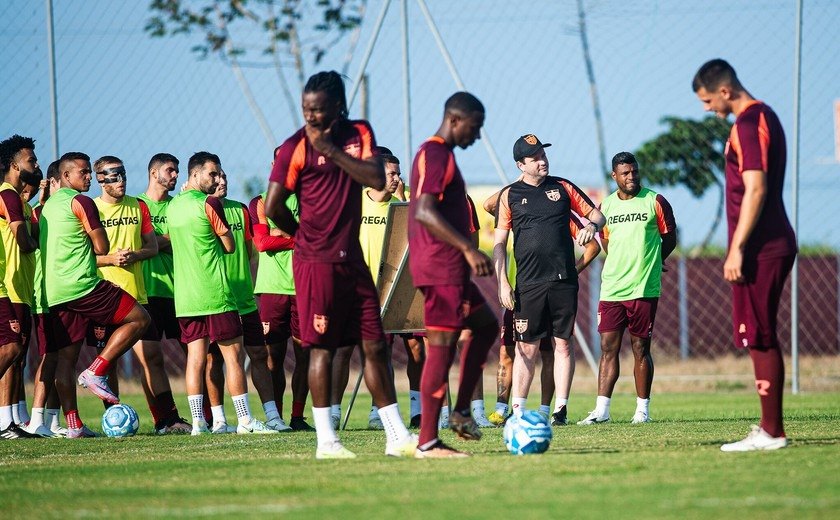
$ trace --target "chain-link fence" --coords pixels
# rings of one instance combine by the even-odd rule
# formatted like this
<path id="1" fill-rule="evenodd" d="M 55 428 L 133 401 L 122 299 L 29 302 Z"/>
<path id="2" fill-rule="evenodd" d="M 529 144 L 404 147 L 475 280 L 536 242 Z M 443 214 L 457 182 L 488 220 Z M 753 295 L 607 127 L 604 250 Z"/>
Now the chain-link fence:
<path id="1" fill-rule="evenodd" d="M 702 121 L 705 115 L 689 84 L 698 66 L 713 56 L 730 60 L 749 92 L 775 108 L 787 133 L 789 151 L 793 150 L 797 2 L 790 0 L 742 0 L 701 5 L 673 0 L 528 2 L 370 1 L 345 2 L 363 19 L 343 32 L 317 30 L 323 8 L 316 2 L 301 2 L 296 37 L 301 51 L 297 60 L 288 41 L 274 54 L 267 53 L 263 21 L 268 17 L 269 2 L 241 2 L 251 13 L 228 21 L 224 28 L 231 44 L 245 54 L 211 52 L 203 59 L 191 48 L 206 43 L 203 30 L 155 38 L 145 29 L 153 15 L 148 2 L 53 0 L 59 152 L 83 150 L 93 157 L 114 153 L 125 161 L 129 174 L 129 194 L 145 190 L 145 166 L 151 154 L 167 150 L 184 160 L 201 148 L 218 153 L 230 178 L 232 197 L 243 200 L 264 185 L 273 148 L 301 123 L 296 109 L 301 77 L 320 69 L 344 70 L 350 90 L 370 47 L 365 84 L 351 107 L 351 115 L 369 117 L 380 142 L 404 156 L 437 129 L 445 98 L 458 88 L 450 67 L 487 106 L 486 136 L 493 142 L 501 170 L 482 142 L 456 155 L 469 185 L 499 185 L 518 174 L 509 152 L 516 137 L 530 131 L 554 146 L 549 151 L 552 171 L 596 192 L 612 191 L 603 166 L 616 151 L 636 151 L 673 127 L 662 119 Z M 804 0 L 802 21 L 799 149 L 800 347 L 803 354 L 838 354 L 838 255 L 840 236 L 831 219 L 840 192 L 835 181 L 840 171 L 833 103 L 840 98 L 840 39 L 836 38 L 840 4 L 832 0 Z M 729 290 L 720 277 L 726 225 L 720 221 L 720 172 L 703 187 L 683 178 L 674 185 L 652 185 L 672 203 L 680 231 L 680 247 L 665 276 L 663 302 L 657 324 L 657 347 L 676 356 L 707 356 L 730 351 Z M 0 136 L 18 133 L 36 137 L 42 168 L 52 156 L 47 2 L 8 0 L 0 3 L 2 47 L 0 65 L 7 75 L 1 99 Z M 598 343 L 593 324 L 598 265 L 582 283 L 579 326 L 593 347 Z M 781 337 L 786 349 L 790 346 L 790 296 L 786 291 L 781 312 Z M 791 214 L 793 156 L 790 152 L 785 199 Z M 410 70 L 409 96 L 405 96 L 403 64 Z M 193 0 L 182 3 L 197 9 L 215 2 Z M 701 139 L 720 154 L 712 133 Z M 410 125 L 405 124 L 406 98 L 410 103 Z M 678 147 L 667 152 L 677 158 L 686 151 Z M 404 39 L 402 8 L 409 33 Z M 209 21 L 219 27 L 211 9 Z"/>

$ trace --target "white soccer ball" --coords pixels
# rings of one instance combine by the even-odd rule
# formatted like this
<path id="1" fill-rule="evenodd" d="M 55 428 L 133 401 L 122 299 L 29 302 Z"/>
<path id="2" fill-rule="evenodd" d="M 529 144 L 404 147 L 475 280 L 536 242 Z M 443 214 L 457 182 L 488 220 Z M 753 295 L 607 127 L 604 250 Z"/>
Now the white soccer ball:
<path id="1" fill-rule="evenodd" d="M 139 418 L 137 413 L 131 406 L 124 404 L 117 404 L 108 408 L 102 416 L 102 431 L 109 437 L 126 437 L 135 435 L 139 427 Z"/>
<path id="2" fill-rule="evenodd" d="M 510 417 L 504 425 L 503 437 L 506 448 L 514 455 L 523 455 L 544 453 L 548 448 L 552 439 L 552 429 L 546 417 L 535 411 L 526 411 L 519 417 Z"/>

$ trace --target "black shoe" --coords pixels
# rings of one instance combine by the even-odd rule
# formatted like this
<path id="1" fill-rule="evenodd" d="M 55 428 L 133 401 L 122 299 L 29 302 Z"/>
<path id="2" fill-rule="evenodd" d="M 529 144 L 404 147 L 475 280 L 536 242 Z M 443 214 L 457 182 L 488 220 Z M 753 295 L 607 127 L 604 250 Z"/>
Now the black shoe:
<path id="1" fill-rule="evenodd" d="M 420 428 L 421 422 L 421 414 L 417 414 L 417 415 L 411 417 L 409 427 L 412 428 Z"/>
<path id="2" fill-rule="evenodd" d="M 21 439 L 40 438 L 40 435 L 32 434 L 19 427 L 16 423 L 12 423 L 4 430 L 0 431 L 0 437 L 10 440 L 13 439 Z"/>
<path id="3" fill-rule="evenodd" d="M 316 430 L 305 421 L 304 417 L 300 416 L 301 417 L 291 417 L 289 425 L 294 431 L 314 431 Z"/>
<path id="4" fill-rule="evenodd" d="M 567 408 L 564 404 L 560 410 L 552 414 L 551 421 L 551 426 L 563 426 L 567 425 Z"/>
<path id="5" fill-rule="evenodd" d="M 481 439 L 482 433 L 472 416 L 467 412 L 459 412 L 458 410 L 454 410 L 450 413 L 449 422 L 450 429 L 458 435 L 461 439 L 468 440 L 473 440 L 477 441 Z"/>

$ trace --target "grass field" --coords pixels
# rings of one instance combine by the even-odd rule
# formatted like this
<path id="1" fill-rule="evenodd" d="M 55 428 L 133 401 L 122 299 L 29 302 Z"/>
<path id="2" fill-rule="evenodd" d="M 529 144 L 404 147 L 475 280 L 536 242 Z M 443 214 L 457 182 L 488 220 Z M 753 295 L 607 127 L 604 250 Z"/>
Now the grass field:
<path id="1" fill-rule="evenodd" d="M 744 436 L 757 418 L 758 402 L 753 392 L 661 394 L 652 404 L 653 424 L 629 425 L 634 403 L 633 395 L 616 395 L 612 405 L 614 423 L 592 427 L 574 426 L 555 428 L 551 449 L 544 455 L 513 457 L 504 450 L 500 429 L 484 430 L 485 438 L 478 443 L 455 440 L 449 431 L 442 438 L 475 454 L 471 459 L 455 461 L 404 460 L 384 457 L 384 434 L 359 429 L 366 423 L 366 407 L 357 407 L 342 441 L 360 457 L 350 461 L 314 461 L 314 433 L 293 433 L 270 436 L 153 437 L 141 395 L 126 395 L 123 401 L 136 407 L 145 421 L 138 436 L 124 440 L 110 439 L 7 441 L 0 443 L 0 504 L 3 518 L 78 517 L 149 517 L 292 516 L 296 518 L 485 518 L 502 516 L 520 518 L 747 518 L 836 518 L 840 500 L 840 393 L 786 396 L 786 428 L 793 445 L 779 451 L 724 455 L 718 445 Z M 99 417 L 102 404 L 84 393 L 80 406 L 83 418 Z"/>

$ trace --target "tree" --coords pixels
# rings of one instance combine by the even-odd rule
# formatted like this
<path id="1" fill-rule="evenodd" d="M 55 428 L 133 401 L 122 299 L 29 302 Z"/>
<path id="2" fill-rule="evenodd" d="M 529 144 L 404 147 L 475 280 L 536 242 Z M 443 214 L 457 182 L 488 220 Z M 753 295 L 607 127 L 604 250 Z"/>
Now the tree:
<path id="1" fill-rule="evenodd" d="M 357 41 L 366 6 L 368 0 L 195 0 L 150 0 L 151 15 L 144 29 L 152 37 L 178 36 L 195 32 L 203 33 L 203 41 L 193 46 L 192 51 L 202 59 L 214 54 L 230 65 L 251 108 L 271 146 L 276 144 L 264 115 L 255 101 L 242 71 L 243 67 L 274 68 L 290 113 L 296 126 L 300 126 L 299 99 L 292 92 L 287 74 L 291 74 L 299 92 L 304 88 L 307 56 L 317 65 L 330 49 L 336 45 L 348 31 L 355 30 L 345 61 L 345 73 Z M 259 49 L 260 58 L 241 61 L 248 53 L 248 49 Z"/>
<path id="2" fill-rule="evenodd" d="M 697 198 L 703 196 L 710 187 L 716 187 L 718 191 L 718 206 L 710 229 L 700 244 L 689 255 L 695 256 L 706 249 L 721 222 L 724 204 L 724 184 L 723 180 L 725 159 L 724 150 L 731 126 L 726 120 L 711 116 L 700 120 L 683 119 L 673 116 L 665 116 L 660 122 L 669 128 L 656 137 L 644 143 L 634 154 L 643 170 L 646 182 L 651 185 L 670 186 L 680 185 L 685 187 Z"/>

